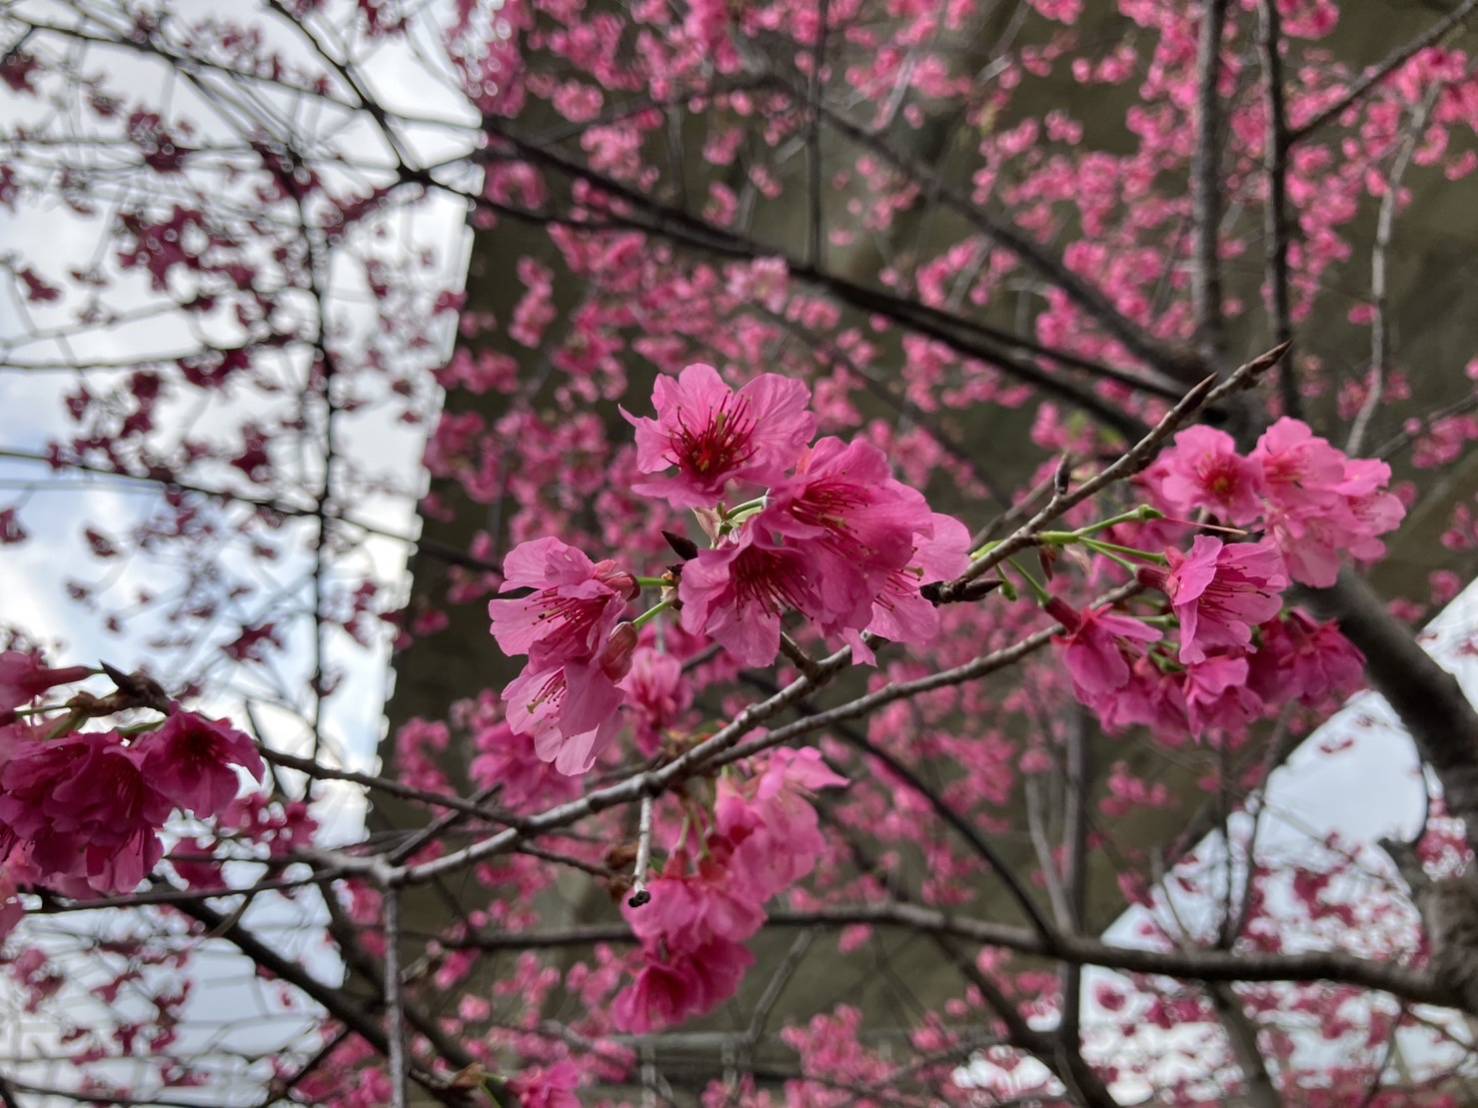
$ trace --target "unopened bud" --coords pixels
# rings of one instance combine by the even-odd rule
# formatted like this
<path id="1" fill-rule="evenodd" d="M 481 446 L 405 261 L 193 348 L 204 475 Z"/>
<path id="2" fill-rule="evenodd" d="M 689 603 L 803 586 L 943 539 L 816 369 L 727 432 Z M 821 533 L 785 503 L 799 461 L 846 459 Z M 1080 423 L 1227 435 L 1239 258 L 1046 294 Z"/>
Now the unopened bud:
<path id="1" fill-rule="evenodd" d="M 603 673 L 613 681 L 618 681 L 625 677 L 631 666 L 633 654 L 638 642 L 639 632 L 632 622 L 627 621 L 619 624 L 613 629 L 597 661 Z"/>
<path id="2" fill-rule="evenodd" d="M 629 600 L 634 600 L 640 593 L 640 586 L 633 575 L 617 566 L 615 562 L 607 560 L 600 563 L 595 567 L 594 578 L 618 593 L 622 594 Z"/>
<path id="3" fill-rule="evenodd" d="M 1166 572 L 1162 569 L 1152 566 L 1140 566 L 1136 573 L 1136 579 L 1141 586 L 1165 592 Z"/>

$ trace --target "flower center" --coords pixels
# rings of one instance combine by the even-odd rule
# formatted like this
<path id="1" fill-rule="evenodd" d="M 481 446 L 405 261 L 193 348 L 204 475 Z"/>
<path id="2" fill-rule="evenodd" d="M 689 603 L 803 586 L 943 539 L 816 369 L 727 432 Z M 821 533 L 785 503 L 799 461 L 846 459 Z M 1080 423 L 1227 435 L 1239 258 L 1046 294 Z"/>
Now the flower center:
<path id="1" fill-rule="evenodd" d="M 678 429 L 669 439 L 674 455 L 672 462 L 690 475 L 705 478 L 734 469 L 748 461 L 756 453 L 752 443 L 755 422 L 750 416 L 747 402 L 728 396 L 722 403 L 708 412 L 704 423 L 690 427 L 682 410 L 677 415 Z"/>

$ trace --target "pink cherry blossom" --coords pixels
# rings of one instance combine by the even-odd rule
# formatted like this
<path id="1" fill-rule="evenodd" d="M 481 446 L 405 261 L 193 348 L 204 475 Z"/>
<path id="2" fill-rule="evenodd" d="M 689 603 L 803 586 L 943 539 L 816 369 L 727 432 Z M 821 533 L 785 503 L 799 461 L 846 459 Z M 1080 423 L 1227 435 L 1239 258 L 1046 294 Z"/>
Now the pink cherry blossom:
<path id="1" fill-rule="evenodd" d="M 1251 641 L 1251 628 L 1275 615 L 1282 606 L 1280 592 L 1289 584 L 1276 548 L 1265 542 L 1232 544 L 1204 535 L 1197 535 L 1188 554 L 1172 549 L 1167 552 L 1171 567 L 1168 574 L 1143 570 L 1140 575 L 1165 590 L 1180 624 L 1180 661 L 1187 663 L 1204 661 L 1209 647 L 1245 648 Z"/>
<path id="2" fill-rule="evenodd" d="M 677 955 L 648 952 L 645 964 L 633 983 L 615 998 L 611 1011 L 616 1025 L 625 1031 L 641 1034 L 671 1026 L 693 1015 L 705 1013 L 735 994 L 754 958 L 745 947 L 719 939 L 713 939 L 697 949 Z"/>
<path id="3" fill-rule="evenodd" d="M 53 669 L 47 667 L 38 655 L 16 651 L 0 652 L 0 712 L 12 710 L 30 702 L 54 686 L 85 680 L 93 672 L 90 668 L 78 666 Z"/>
<path id="4" fill-rule="evenodd" d="M 71 878 L 102 894 L 132 890 L 155 866 L 164 852 L 157 832 L 173 808 L 169 800 L 153 788 L 140 769 L 141 756 L 125 746 L 116 734 L 107 732 L 36 744 L 34 749 L 0 767 L 0 819 L 16 840 L 30 843 L 32 861 L 46 877 Z"/>
<path id="5" fill-rule="evenodd" d="M 574 1062 L 563 1060 L 548 1066 L 529 1066 L 521 1069 L 508 1083 L 521 1108 L 580 1108 L 580 1100 L 576 1092 L 582 1082 L 580 1072 Z"/>
<path id="6" fill-rule="evenodd" d="M 1188 667 L 1184 679 L 1185 700 L 1192 733 L 1199 737 L 1212 730 L 1238 735 L 1262 712 L 1263 702 L 1247 685 L 1249 673 L 1249 661 L 1245 656 L 1215 655 Z"/>
<path id="7" fill-rule="evenodd" d="M 1249 683 L 1258 696 L 1270 703 L 1280 703 L 1295 698 L 1310 706 L 1317 706 L 1340 700 L 1363 687 L 1365 657 L 1341 632 L 1335 622 L 1319 623 L 1296 609 L 1261 626 L 1261 647 L 1251 659 Z"/>
<path id="8" fill-rule="evenodd" d="M 685 368 L 677 379 L 658 377 L 652 394 L 656 418 L 624 416 L 636 429 L 637 463 L 642 474 L 659 474 L 675 466 L 678 473 L 639 481 L 632 486 L 639 494 L 665 498 L 673 508 L 711 507 L 720 502 L 730 481 L 766 485 L 783 476 L 815 433 L 815 417 L 808 411 L 809 391 L 801 381 L 763 373 L 734 393 L 711 365 L 696 363 Z"/>
<path id="9" fill-rule="evenodd" d="M 1188 516 L 1202 508 L 1210 509 L 1219 518 L 1238 525 L 1251 522 L 1260 515 L 1260 470 L 1257 464 L 1237 452 L 1234 439 L 1225 432 L 1198 424 L 1177 434 L 1172 447 L 1164 452 L 1146 475 L 1146 480 L 1175 515 Z"/>
<path id="10" fill-rule="evenodd" d="M 630 671 L 621 684 L 635 720 L 635 737 L 639 750 L 647 756 L 655 755 L 660 746 L 663 732 L 677 722 L 692 703 L 692 688 L 684 676 L 682 664 L 674 655 L 642 645 L 633 654 Z"/>
<path id="11" fill-rule="evenodd" d="M 649 901 L 637 907 L 624 903 L 622 911 L 633 931 L 647 948 L 689 953 L 715 939 L 741 944 L 757 932 L 766 920 L 761 901 L 754 898 L 747 883 L 735 881 L 730 871 L 711 858 L 703 861 L 694 875 L 675 871 L 686 861 L 679 856 L 672 872 L 648 882 Z"/>
<path id="12" fill-rule="evenodd" d="M 845 786 L 847 780 L 830 769 L 812 747 L 796 750 L 781 748 L 771 754 L 759 775 L 740 782 L 727 778 L 721 781 L 715 808 L 718 833 L 725 838 L 734 853 L 733 872 L 753 889 L 753 894 L 761 903 L 809 873 L 824 850 L 818 819 L 810 798 L 817 789 Z"/>
<path id="13" fill-rule="evenodd" d="M 615 682 L 625 675 L 607 673 L 598 661 L 569 661 L 550 669 L 538 670 L 531 664 L 503 689 L 503 697 L 508 707 L 507 721 L 513 730 L 532 736 L 537 757 L 552 763 L 559 772 L 571 776 L 587 772 L 620 730 L 618 712 L 623 698 Z"/>
<path id="14" fill-rule="evenodd" d="M 1124 686 L 1100 698 L 1092 705 L 1106 730 L 1114 734 L 1134 725 L 1146 726 L 1166 745 L 1183 746 L 1190 731 L 1181 674 L 1165 672 L 1150 656 L 1142 656 L 1132 664 L 1129 679 Z"/>
<path id="15" fill-rule="evenodd" d="M 738 534 L 715 549 L 701 551 L 696 559 L 685 563 L 679 585 L 682 627 L 689 632 L 708 634 L 743 664 L 750 666 L 770 665 L 779 651 L 780 618 L 789 610 L 819 611 L 822 607 L 814 562 L 794 547 L 775 544 L 752 518 L 743 525 Z"/>
<path id="16" fill-rule="evenodd" d="M 239 791 L 239 779 L 231 766 L 241 766 L 260 782 L 264 772 L 264 764 L 252 741 L 224 721 L 208 719 L 191 712 L 177 712 L 169 717 L 161 728 L 141 740 L 136 747 L 141 756 L 141 767 L 152 787 L 178 807 L 206 819 L 224 811 Z"/>
<path id="17" fill-rule="evenodd" d="M 1339 496 L 1338 487 L 1344 480 L 1346 457 L 1324 439 L 1314 435 L 1305 422 L 1285 416 L 1271 425 L 1260 437 L 1250 457 L 1260 470 L 1262 483 L 1268 498 L 1278 510 L 1296 513 L 1315 513 L 1330 506 Z"/>
<path id="18" fill-rule="evenodd" d="M 1156 642 L 1162 637 L 1159 631 L 1134 618 L 1114 613 L 1109 606 L 1079 612 L 1055 597 L 1045 608 L 1066 630 L 1067 634 L 1057 639 L 1078 697 L 1086 704 L 1093 705 L 1128 684 L 1131 676 L 1131 664 L 1138 650 L 1137 644 Z"/>
<path id="19" fill-rule="evenodd" d="M 876 447 L 862 440 L 848 444 L 829 436 L 805 453 L 797 465 L 796 474 L 771 488 L 768 505 L 755 524 L 786 537 L 815 563 L 813 575 L 818 586 L 817 607 L 807 612 L 827 634 L 845 628 L 861 630 L 870 621 L 875 600 L 893 575 L 905 571 L 916 550 L 919 538 L 933 536 L 932 516 L 922 495 L 892 479 L 887 457 Z"/>
<path id="20" fill-rule="evenodd" d="M 519 599 L 496 599 L 489 602 L 490 629 L 502 650 L 509 655 L 527 654 L 541 670 L 568 659 L 587 660 L 600 650 L 630 599 L 638 593 L 635 580 L 611 561 L 593 562 L 582 552 L 552 537 L 518 544 L 504 559 L 504 591 L 528 587 L 537 591 Z"/>
<path id="21" fill-rule="evenodd" d="M 484 790 L 498 785 L 497 802 L 513 812 L 530 811 L 569 799 L 578 791 L 577 783 L 537 754 L 533 735 L 518 733 L 504 721 L 480 727 L 472 738 L 478 752 L 469 766 L 470 779 Z"/>

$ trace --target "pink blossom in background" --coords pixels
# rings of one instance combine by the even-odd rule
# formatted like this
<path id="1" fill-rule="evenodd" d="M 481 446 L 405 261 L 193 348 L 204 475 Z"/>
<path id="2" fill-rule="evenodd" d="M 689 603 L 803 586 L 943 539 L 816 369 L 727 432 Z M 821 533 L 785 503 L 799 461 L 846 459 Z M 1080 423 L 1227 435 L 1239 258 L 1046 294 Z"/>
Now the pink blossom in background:
<path id="1" fill-rule="evenodd" d="M 711 507 L 721 500 L 730 482 L 764 485 L 780 478 L 815 434 L 815 419 L 808 409 L 810 391 L 802 381 L 763 373 L 734 393 L 712 366 L 699 363 L 687 366 L 676 379 L 664 375 L 656 380 L 652 399 L 657 418 L 625 416 L 636 429 L 638 467 L 643 474 L 660 474 L 675 466 L 676 474 L 645 479 L 632 486 L 637 493 L 666 499 L 674 509 Z"/>
<path id="2" fill-rule="evenodd" d="M 671 654 L 643 645 L 635 650 L 629 672 L 621 684 L 635 724 L 635 737 L 639 751 L 650 758 L 660 747 L 663 732 L 680 720 L 691 704 L 693 692 L 690 683 L 684 678 L 682 662 Z"/>
<path id="3" fill-rule="evenodd" d="M 1274 616 L 1282 606 L 1281 591 L 1289 584 L 1277 550 L 1267 543 L 1224 544 L 1220 539 L 1198 534 L 1186 555 L 1172 548 L 1167 553 L 1171 569 L 1167 574 L 1141 569 L 1141 575 L 1165 591 L 1180 622 L 1180 661 L 1189 663 L 1205 660 L 1208 648 L 1223 647 L 1244 648 L 1251 642 L 1252 627 Z"/>
<path id="4" fill-rule="evenodd" d="M 580 1108 L 581 1103 L 576 1091 L 581 1085 L 580 1069 L 570 1060 L 563 1060 L 548 1066 L 529 1066 L 522 1069 L 509 1081 L 509 1088 L 517 1097 L 520 1108 Z"/>

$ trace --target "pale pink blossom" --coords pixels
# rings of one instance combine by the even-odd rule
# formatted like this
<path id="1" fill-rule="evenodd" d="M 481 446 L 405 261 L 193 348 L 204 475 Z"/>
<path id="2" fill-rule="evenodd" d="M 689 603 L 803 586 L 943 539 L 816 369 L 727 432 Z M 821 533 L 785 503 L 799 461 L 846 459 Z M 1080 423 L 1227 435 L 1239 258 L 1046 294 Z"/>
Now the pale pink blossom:
<path id="1" fill-rule="evenodd" d="M 549 668 L 567 659 L 588 660 L 602 648 L 628 602 L 638 592 L 634 578 L 610 561 L 594 563 L 582 552 L 552 537 L 518 544 L 505 558 L 503 591 L 532 587 L 534 593 L 518 599 L 496 599 L 489 602 L 490 629 L 503 652 L 510 655 L 527 654 L 539 669 Z"/>

